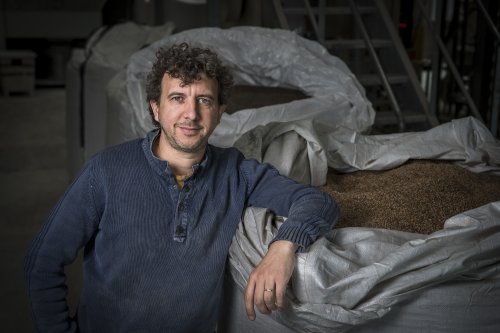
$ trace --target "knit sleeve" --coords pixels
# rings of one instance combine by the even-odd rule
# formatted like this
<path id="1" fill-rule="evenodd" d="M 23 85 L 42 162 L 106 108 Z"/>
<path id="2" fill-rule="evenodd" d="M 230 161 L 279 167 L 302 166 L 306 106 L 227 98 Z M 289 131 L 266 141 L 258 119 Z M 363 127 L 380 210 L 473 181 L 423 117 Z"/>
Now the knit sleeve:
<path id="1" fill-rule="evenodd" d="M 301 184 L 281 175 L 275 168 L 268 164 L 262 164 L 252 160 L 245 160 L 242 164 L 242 172 L 246 180 L 248 188 L 248 205 L 270 209 L 274 214 L 287 217 L 286 221 L 280 228 L 274 240 L 287 240 L 299 245 L 299 251 L 303 251 L 313 242 L 332 228 L 339 214 L 339 207 L 331 196 L 310 185 Z"/>
<path id="2" fill-rule="evenodd" d="M 66 277 L 63 268 L 75 260 L 79 250 L 91 238 L 98 223 L 98 215 L 94 201 L 95 183 L 93 178 L 92 165 L 87 165 L 62 196 L 44 224 L 41 230 L 35 238 L 25 258 L 25 278 L 33 319 L 38 332 L 71 332 L 76 331 L 76 325 L 70 317 L 69 310 L 66 299 L 67 294 Z"/>

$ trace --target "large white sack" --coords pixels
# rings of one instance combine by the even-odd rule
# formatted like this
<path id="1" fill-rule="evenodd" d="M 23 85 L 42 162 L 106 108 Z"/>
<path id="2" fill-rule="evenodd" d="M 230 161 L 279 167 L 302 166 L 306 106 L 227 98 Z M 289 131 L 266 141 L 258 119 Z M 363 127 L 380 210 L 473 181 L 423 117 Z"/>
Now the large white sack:
<path id="1" fill-rule="evenodd" d="M 500 328 L 500 255 L 500 202 L 495 202 L 457 215 L 447 220 L 443 229 L 428 235 L 381 229 L 355 228 L 335 229 L 311 245 L 306 252 L 297 254 L 297 262 L 287 294 L 287 305 L 283 311 L 269 316 L 258 314 L 256 322 L 249 322 L 243 309 L 243 293 L 249 274 L 267 252 L 267 246 L 274 237 L 281 223 L 266 209 L 248 208 L 230 247 L 229 274 L 226 284 L 231 293 L 227 295 L 220 326 L 223 332 L 239 327 L 238 332 L 295 332 L 343 332 L 355 328 L 354 332 L 421 332 L 425 327 L 437 331 L 468 332 L 472 331 L 495 332 Z"/>

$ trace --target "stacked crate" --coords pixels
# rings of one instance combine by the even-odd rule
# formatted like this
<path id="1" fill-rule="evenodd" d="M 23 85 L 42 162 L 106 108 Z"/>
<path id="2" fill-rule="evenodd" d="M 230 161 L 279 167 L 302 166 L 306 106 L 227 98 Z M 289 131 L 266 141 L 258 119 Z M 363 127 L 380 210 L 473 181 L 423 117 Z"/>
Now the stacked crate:
<path id="1" fill-rule="evenodd" d="M 33 51 L 17 50 L 11 50 L 5 51 L 0 51 L 0 90 L 3 96 L 7 96 L 13 93 L 22 93 L 32 95 L 35 87 L 35 59 L 36 55 Z"/>

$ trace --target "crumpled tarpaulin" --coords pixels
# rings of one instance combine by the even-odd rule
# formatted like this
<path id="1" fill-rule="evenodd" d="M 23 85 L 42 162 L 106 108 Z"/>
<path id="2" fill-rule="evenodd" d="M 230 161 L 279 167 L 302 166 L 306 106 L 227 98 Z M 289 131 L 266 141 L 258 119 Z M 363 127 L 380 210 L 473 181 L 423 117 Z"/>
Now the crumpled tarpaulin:
<path id="1" fill-rule="evenodd" d="M 402 164 L 411 159 L 434 159 L 456 161 L 457 164 L 474 172 L 486 172 L 500 176 L 500 144 L 483 124 L 474 118 L 468 117 L 447 122 L 424 132 L 412 132 L 381 135 L 365 135 L 344 127 L 340 127 L 315 119 L 287 122 L 283 120 L 274 122 L 264 126 L 258 126 L 238 136 L 234 144 L 248 157 L 273 164 L 280 172 L 300 182 L 321 186 L 326 182 L 327 166 L 341 172 L 351 172 L 359 170 L 386 170 Z M 216 138 L 212 143 L 222 145 Z M 225 128 L 219 128 L 218 132 L 223 132 Z"/>
<path id="2" fill-rule="evenodd" d="M 421 332 L 424 327 L 429 327 L 433 331 L 462 332 L 496 332 L 500 326 L 500 319 L 497 315 L 500 311 L 500 202 L 495 202 L 457 215 L 447 220 L 443 229 L 430 235 L 408 233 L 392 230 L 360 228 L 342 228 L 333 230 L 310 246 L 306 252 L 297 254 L 297 262 L 288 293 L 288 304 L 284 311 L 270 317 L 259 314 L 257 321 L 267 323 L 271 320 L 281 323 L 281 327 L 272 324 L 258 326 L 261 332 L 343 332 L 359 325 L 357 332 L 364 332 L 364 324 L 379 318 L 377 330 L 385 332 Z M 243 293 L 249 274 L 263 257 L 280 224 L 274 221 L 271 213 L 261 208 L 249 208 L 246 213 L 230 249 L 229 274 L 237 287 L 233 294 Z M 255 327 L 241 314 L 227 319 L 222 333 L 236 327 L 249 327 L 238 332 L 251 332 Z M 407 307 L 405 317 L 386 320 L 381 317 L 401 307 Z M 440 296 L 436 299 L 432 298 L 432 292 L 427 295 L 428 302 L 420 300 L 420 304 L 408 305 L 408 300 L 421 298 L 427 289 Z"/>

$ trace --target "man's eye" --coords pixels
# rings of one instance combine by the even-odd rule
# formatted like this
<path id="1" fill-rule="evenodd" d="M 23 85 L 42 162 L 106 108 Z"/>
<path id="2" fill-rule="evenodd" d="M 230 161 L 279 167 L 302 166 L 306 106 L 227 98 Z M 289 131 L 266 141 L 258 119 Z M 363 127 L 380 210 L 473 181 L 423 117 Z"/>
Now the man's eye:
<path id="1" fill-rule="evenodd" d="M 174 96 L 170 99 L 176 102 L 181 102 L 183 101 L 183 97 L 181 96 Z"/>
<path id="2" fill-rule="evenodd" d="M 212 104 L 212 100 L 209 98 L 204 97 L 200 97 L 199 99 L 198 97 L 198 103 L 202 104 L 203 105 L 210 105 Z"/>

